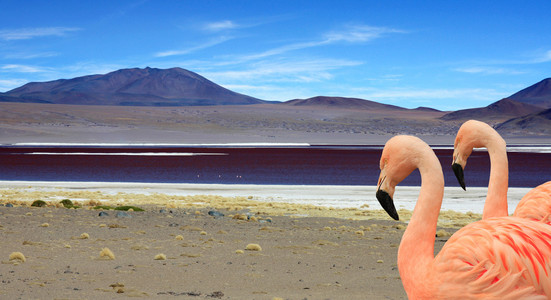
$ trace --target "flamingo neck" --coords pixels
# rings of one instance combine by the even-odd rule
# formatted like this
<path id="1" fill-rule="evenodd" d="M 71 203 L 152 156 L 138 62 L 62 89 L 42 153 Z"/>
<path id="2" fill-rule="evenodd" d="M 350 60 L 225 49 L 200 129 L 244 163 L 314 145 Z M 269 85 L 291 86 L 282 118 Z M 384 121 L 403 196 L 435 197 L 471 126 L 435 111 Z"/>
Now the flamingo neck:
<path id="1" fill-rule="evenodd" d="M 491 138 L 486 145 L 489 155 L 491 168 L 487 195 L 483 212 L 483 219 L 494 217 L 502 217 L 508 215 L 507 192 L 508 188 L 508 162 L 506 150 L 506 144 L 504 140 L 498 136 Z"/>
<path id="2" fill-rule="evenodd" d="M 430 265 L 434 259 L 434 246 L 438 217 L 442 202 L 444 190 L 444 180 L 441 166 L 434 153 L 427 153 L 420 162 L 419 166 L 422 182 L 419 197 L 407 228 L 402 238 L 398 252 L 398 265 L 402 281 L 405 289 L 409 296 L 419 293 L 423 287 L 419 287 L 419 278 L 425 278 L 430 271 Z"/>

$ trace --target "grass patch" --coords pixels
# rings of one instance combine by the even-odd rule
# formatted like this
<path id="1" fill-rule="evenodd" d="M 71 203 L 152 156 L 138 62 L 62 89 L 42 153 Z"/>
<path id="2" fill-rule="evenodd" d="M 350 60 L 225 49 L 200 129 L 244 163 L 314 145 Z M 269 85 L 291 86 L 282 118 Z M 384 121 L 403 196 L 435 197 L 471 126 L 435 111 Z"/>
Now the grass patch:
<path id="1" fill-rule="evenodd" d="M 47 205 L 45 201 L 41 200 L 36 200 L 30 205 L 33 207 L 45 207 Z"/>
<path id="2" fill-rule="evenodd" d="M 60 202 L 64 207 L 69 209 L 73 208 L 77 209 L 75 208 L 80 208 L 80 206 L 76 205 L 74 205 L 72 201 L 69 199 L 65 199 Z"/>

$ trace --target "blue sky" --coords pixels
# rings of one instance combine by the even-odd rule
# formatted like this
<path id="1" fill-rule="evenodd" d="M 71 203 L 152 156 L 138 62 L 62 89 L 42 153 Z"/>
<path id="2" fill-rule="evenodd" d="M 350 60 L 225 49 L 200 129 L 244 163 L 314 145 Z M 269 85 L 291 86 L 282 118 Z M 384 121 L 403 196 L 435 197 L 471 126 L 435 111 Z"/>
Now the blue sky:
<path id="1" fill-rule="evenodd" d="M 45 81 L 94 74 L 102 74 L 122 68 L 145 67 L 167 68 L 180 67 L 200 74 L 229 89 L 265 100 L 286 100 L 311 97 L 319 95 L 357 97 L 410 108 L 425 106 L 446 110 L 485 106 L 519 90 L 551 76 L 551 1 L 299 1 L 207 1 L 47 1 L 1 0 L 0 5 L 0 93 L 33 81 Z"/>

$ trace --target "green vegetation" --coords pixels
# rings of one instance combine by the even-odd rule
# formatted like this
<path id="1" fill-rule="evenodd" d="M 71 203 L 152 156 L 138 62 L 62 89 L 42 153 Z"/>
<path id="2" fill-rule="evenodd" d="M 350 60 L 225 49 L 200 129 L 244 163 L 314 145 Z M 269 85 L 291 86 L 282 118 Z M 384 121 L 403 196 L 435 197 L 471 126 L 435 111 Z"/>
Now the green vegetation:
<path id="1" fill-rule="evenodd" d="M 74 205 L 72 201 L 68 199 L 65 199 L 60 202 L 64 207 L 69 209 L 72 208 L 80 208 L 80 206 Z"/>
<path id="2" fill-rule="evenodd" d="M 33 207 L 44 207 L 48 204 L 45 201 L 41 200 L 36 200 L 30 205 Z"/>

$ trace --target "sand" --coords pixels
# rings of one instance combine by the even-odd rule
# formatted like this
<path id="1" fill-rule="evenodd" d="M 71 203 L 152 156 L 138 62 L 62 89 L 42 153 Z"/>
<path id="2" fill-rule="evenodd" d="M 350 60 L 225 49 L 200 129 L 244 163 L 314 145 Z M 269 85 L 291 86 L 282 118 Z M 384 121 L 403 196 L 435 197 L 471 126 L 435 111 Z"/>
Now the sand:
<path id="1" fill-rule="evenodd" d="M 337 207 L 285 201 L 293 192 L 285 193 L 275 187 L 268 193 L 279 193 L 279 201 L 266 201 L 256 196 L 254 187 L 235 187 L 245 190 L 248 196 L 225 194 L 223 186 L 207 187 L 199 185 L 170 186 L 149 184 L 59 183 L 0 182 L 0 233 L 2 240 L 0 248 L 1 273 L 0 299 L 96 299 L 137 297 L 169 299 L 406 299 L 396 264 L 397 248 L 407 223 L 393 221 L 377 207 Z M 462 226 L 480 218 L 480 214 L 448 212 L 443 214 L 435 247 L 437 252 L 452 233 Z M 92 209 L 98 204 L 115 206 L 134 205 L 146 211 L 128 211 L 129 217 L 117 216 L 117 211 Z M 304 194 L 314 194 L 335 189 L 330 187 L 311 187 L 301 187 Z M 70 199 L 81 208 L 69 209 L 59 204 L 62 199 Z M 30 207 L 37 198 L 46 201 L 45 207 Z M 406 221 L 410 215 L 410 211 L 403 209 L 399 212 Z M 10 258 L 21 254 L 25 261 Z M 345 193 L 358 193 L 343 187 Z M 256 187 L 257 194 L 267 193 Z M 3 206 L 13 202 L 14 207 Z"/>

